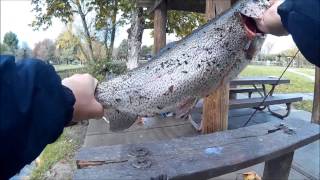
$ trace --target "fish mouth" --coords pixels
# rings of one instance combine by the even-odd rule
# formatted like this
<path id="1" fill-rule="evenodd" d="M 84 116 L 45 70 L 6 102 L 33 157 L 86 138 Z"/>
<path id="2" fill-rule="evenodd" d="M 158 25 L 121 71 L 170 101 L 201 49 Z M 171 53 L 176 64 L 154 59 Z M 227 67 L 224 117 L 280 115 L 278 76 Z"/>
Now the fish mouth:
<path id="1" fill-rule="evenodd" d="M 253 39 L 257 36 L 259 35 L 263 35 L 264 33 L 259 30 L 254 19 L 255 18 L 249 17 L 247 16 L 241 13 L 240 13 L 242 21 L 243 22 L 246 33 L 249 39 Z"/>

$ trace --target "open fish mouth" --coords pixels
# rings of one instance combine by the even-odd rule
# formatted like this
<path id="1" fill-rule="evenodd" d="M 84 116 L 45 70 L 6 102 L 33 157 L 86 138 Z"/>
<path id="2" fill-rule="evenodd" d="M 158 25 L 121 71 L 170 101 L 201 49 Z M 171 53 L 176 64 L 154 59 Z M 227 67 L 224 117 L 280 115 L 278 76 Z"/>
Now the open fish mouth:
<path id="1" fill-rule="evenodd" d="M 242 21 L 244 25 L 244 27 L 246 31 L 247 35 L 249 39 L 253 39 L 258 35 L 264 35 L 264 33 L 259 30 L 254 19 L 251 17 L 249 17 L 241 13 L 240 13 Z"/>

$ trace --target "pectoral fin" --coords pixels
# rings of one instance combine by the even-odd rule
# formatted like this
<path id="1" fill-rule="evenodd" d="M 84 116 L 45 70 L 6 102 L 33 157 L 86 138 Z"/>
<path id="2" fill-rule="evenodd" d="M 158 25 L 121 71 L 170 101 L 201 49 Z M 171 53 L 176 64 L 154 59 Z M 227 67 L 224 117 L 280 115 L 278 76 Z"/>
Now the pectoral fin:
<path id="1" fill-rule="evenodd" d="M 196 98 L 190 98 L 192 99 L 188 99 L 180 103 L 177 108 L 175 114 L 177 118 L 181 118 L 185 116 L 190 113 L 191 109 L 195 106 L 198 101 L 198 99 Z"/>
<path id="2" fill-rule="evenodd" d="M 128 113 L 122 112 L 118 110 L 114 109 L 108 109 L 105 111 L 105 115 L 106 117 L 109 122 L 110 126 L 110 130 L 113 131 L 119 131 L 124 130 L 128 128 L 136 121 L 137 117 L 138 116 L 130 113 Z"/>

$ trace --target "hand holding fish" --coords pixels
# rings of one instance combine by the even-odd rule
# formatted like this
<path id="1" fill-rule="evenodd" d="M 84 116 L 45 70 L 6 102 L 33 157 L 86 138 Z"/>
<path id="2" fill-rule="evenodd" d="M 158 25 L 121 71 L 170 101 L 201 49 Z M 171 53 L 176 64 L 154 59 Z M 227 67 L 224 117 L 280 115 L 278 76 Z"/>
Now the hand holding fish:
<path id="1" fill-rule="evenodd" d="M 91 75 L 87 74 L 77 74 L 67 78 L 66 78 L 62 80 L 62 84 L 72 90 L 73 93 L 75 97 L 76 101 L 74 106 L 73 121 L 78 121 L 93 118 L 101 118 L 103 115 L 103 108 L 101 104 L 97 102 L 94 96 L 94 92 L 98 82 L 97 79 L 93 78 Z"/>
<path id="2" fill-rule="evenodd" d="M 260 18 L 256 19 L 256 23 L 259 30 L 265 33 L 272 34 L 278 36 L 288 35 L 288 33 L 284 27 L 283 26 L 281 20 L 281 18 L 277 11 L 278 7 L 283 3 L 283 0 L 274 0 L 270 2 L 272 6 L 267 10 L 266 10 Z"/>

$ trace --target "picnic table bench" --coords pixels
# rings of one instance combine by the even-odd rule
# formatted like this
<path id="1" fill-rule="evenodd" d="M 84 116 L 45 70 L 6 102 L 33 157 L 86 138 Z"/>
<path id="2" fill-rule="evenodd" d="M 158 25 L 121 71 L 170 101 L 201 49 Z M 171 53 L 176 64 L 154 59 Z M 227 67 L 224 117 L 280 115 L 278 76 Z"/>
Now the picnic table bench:
<path id="1" fill-rule="evenodd" d="M 291 80 L 285 79 L 278 80 L 278 77 L 249 77 L 245 78 L 239 78 L 231 81 L 230 84 L 231 86 L 248 85 L 252 85 L 254 88 L 247 88 L 249 87 L 241 88 L 230 88 L 230 94 L 235 93 L 248 93 L 248 99 L 231 99 L 229 102 L 229 109 L 250 108 L 255 108 L 259 110 L 264 110 L 266 107 L 270 113 L 275 116 L 282 119 L 286 117 L 290 114 L 291 108 L 291 104 L 294 102 L 303 101 L 302 97 L 284 96 L 273 96 L 274 91 L 276 87 L 281 84 L 289 84 Z M 271 110 L 270 105 L 275 105 L 277 104 L 285 104 L 287 112 L 283 115 L 275 112 Z M 268 94 L 266 89 L 266 85 L 271 85 L 271 89 L 270 92 L 269 97 L 265 98 Z M 260 94 L 260 97 L 252 98 L 252 93 L 256 92 Z M 260 85 L 263 87 L 258 87 Z"/>
<path id="2" fill-rule="evenodd" d="M 280 95 L 274 96 L 273 94 L 275 89 L 278 85 L 291 83 L 289 79 L 284 79 L 278 80 L 278 77 L 274 77 L 270 76 L 271 77 L 250 77 L 238 78 L 230 81 L 230 86 L 253 86 L 251 87 L 236 87 L 230 88 L 229 93 L 231 94 L 244 93 L 248 93 L 248 98 L 235 99 L 231 98 L 229 101 L 229 109 L 233 109 L 252 108 L 257 109 L 261 111 L 267 108 L 270 113 L 275 116 L 281 119 L 288 117 L 291 111 L 291 103 L 301 101 L 304 99 L 301 97 L 284 95 L 278 96 Z M 197 131 L 201 131 L 202 127 L 202 118 L 197 117 L 193 117 L 195 114 L 191 114 L 188 118 L 193 126 Z M 286 105 L 286 112 L 281 114 L 275 111 L 270 108 L 271 105 L 278 105 L 282 104 Z M 268 94 L 266 87 L 266 85 L 270 85 L 271 87 L 270 93 L 268 97 L 266 97 Z M 259 93 L 261 97 L 256 97 L 252 98 L 252 93 L 256 93 L 255 92 Z M 196 111 L 202 113 L 202 109 L 198 107 Z"/>
<path id="3" fill-rule="evenodd" d="M 74 179 L 155 179 L 159 180 L 174 179 L 206 179 L 233 172 L 265 161 L 265 166 L 263 176 L 263 180 L 279 179 L 284 180 L 288 178 L 295 149 L 297 149 L 319 139 L 320 138 L 319 125 L 310 123 L 300 119 L 293 121 L 274 121 L 242 128 L 193 137 L 188 137 L 137 144 L 104 146 L 89 148 L 82 148 L 75 157 L 78 169 L 75 172 Z"/>

